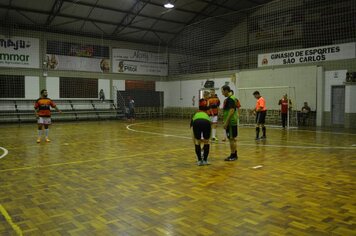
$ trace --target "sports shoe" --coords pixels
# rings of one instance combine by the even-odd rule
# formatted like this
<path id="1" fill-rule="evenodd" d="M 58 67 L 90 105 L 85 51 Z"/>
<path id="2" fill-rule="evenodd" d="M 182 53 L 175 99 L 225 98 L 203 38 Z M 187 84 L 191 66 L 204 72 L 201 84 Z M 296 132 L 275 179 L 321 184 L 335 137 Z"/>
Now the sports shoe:
<path id="1" fill-rule="evenodd" d="M 226 138 L 223 138 L 222 141 L 225 142 L 226 140 Z"/>
<path id="2" fill-rule="evenodd" d="M 51 142 L 52 141 L 48 138 L 45 138 L 46 143 L 47 142 Z"/>
<path id="3" fill-rule="evenodd" d="M 37 141 L 35 142 L 40 143 L 41 142 L 41 138 L 37 138 Z"/>
<path id="4" fill-rule="evenodd" d="M 256 136 L 255 141 L 259 141 L 260 139 L 261 138 L 257 137 Z"/>
<path id="5" fill-rule="evenodd" d="M 263 136 L 259 139 L 266 139 L 266 136 Z"/>
<path id="6" fill-rule="evenodd" d="M 210 164 L 207 160 L 203 160 L 203 165 L 210 165 Z"/>
<path id="7" fill-rule="evenodd" d="M 230 156 L 226 158 L 225 157 L 224 161 L 234 161 L 238 159 L 239 158 Z"/>
<path id="8" fill-rule="evenodd" d="M 198 166 L 203 166 L 204 164 L 202 160 L 199 160 L 197 163 Z"/>
<path id="9" fill-rule="evenodd" d="M 212 137 L 212 141 L 218 141 L 218 138 L 214 137 L 213 139 Z"/>

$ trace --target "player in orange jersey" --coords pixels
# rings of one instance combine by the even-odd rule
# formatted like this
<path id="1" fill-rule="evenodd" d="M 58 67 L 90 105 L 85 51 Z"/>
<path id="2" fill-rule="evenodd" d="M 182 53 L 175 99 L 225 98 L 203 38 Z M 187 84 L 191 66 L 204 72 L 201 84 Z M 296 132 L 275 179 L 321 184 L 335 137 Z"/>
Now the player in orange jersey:
<path id="1" fill-rule="evenodd" d="M 43 89 L 42 91 L 41 89 L 41 96 L 36 102 L 34 106 L 35 110 L 35 114 L 37 118 L 38 128 L 38 134 L 37 143 L 41 142 L 42 131 L 44 127 L 45 133 L 45 141 L 50 143 L 50 139 L 48 138 L 49 130 L 49 126 L 51 123 L 51 113 L 50 108 L 52 107 L 53 108 L 60 113 L 62 112 L 57 108 L 57 107 L 55 103 L 50 99 L 48 98 L 48 94 L 47 90 Z"/>
<path id="2" fill-rule="evenodd" d="M 267 112 L 265 99 L 260 95 L 259 91 L 255 91 L 253 94 L 253 96 L 257 99 L 256 106 L 255 111 L 254 109 L 254 114 L 256 114 L 256 140 L 265 139 L 266 139 L 266 133 L 265 120 L 266 114 Z M 260 127 L 262 127 L 262 129 L 263 135 L 259 139 Z"/>
<path id="3" fill-rule="evenodd" d="M 210 95 L 209 91 L 204 91 L 203 93 L 203 97 L 199 99 L 199 106 L 201 109 L 199 110 L 203 111 L 209 115 L 210 115 L 210 108 L 209 99 Z"/>

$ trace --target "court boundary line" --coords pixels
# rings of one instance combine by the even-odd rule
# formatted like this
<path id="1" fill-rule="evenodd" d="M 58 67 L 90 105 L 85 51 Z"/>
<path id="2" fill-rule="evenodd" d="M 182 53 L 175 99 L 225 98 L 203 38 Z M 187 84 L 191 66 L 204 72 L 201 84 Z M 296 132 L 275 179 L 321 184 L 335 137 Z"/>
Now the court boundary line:
<path id="1" fill-rule="evenodd" d="M 278 145 L 268 144 L 264 144 L 261 141 L 257 144 L 262 144 L 261 146 L 265 147 L 284 148 L 306 149 L 332 149 L 351 150 L 356 150 L 356 148 L 351 146 L 352 147 L 344 147 L 336 146 L 338 147 L 333 147 L 327 146 L 329 147 L 321 146 L 306 146 L 286 145 Z M 157 133 L 159 132 L 144 131 L 132 129 L 131 126 L 138 125 L 142 125 L 150 122 L 141 122 L 139 123 L 130 124 L 126 126 L 127 130 L 134 132 L 149 134 L 153 134 L 162 136 L 166 137 L 170 137 L 186 139 L 192 139 L 192 137 L 181 136 L 169 134 Z M 238 142 L 239 147 L 240 146 L 256 146 L 256 142 L 255 144 L 248 144 L 240 142 Z M 224 144 L 220 142 L 218 143 L 215 144 Z"/>
<path id="2" fill-rule="evenodd" d="M 3 215 L 5 219 L 13 229 L 16 233 L 17 235 L 22 236 L 23 236 L 23 233 L 21 229 L 18 225 L 14 223 L 11 217 L 3 206 L 0 203 L 0 211 L 2 215 Z"/>
<path id="3" fill-rule="evenodd" d="M 291 132 L 307 132 L 325 134 L 330 134 L 343 135 L 347 135 L 356 136 L 356 134 L 351 133 L 339 132 L 326 131 L 318 130 L 314 130 L 298 129 L 298 127 L 286 129 L 283 130 L 286 132 L 290 131 Z M 253 124 L 241 124 L 240 123 L 239 128 L 242 127 L 254 129 L 257 126 Z M 282 131 L 282 126 L 274 125 L 265 125 L 267 128 L 278 129 L 276 130 L 281 129 Z"/>
<path id="4" fill-rule="evenodd" d="M 38 165 L 21 167 L 4 169 L 0 170 L 0 173 L 12 171 L 27 170 L 38 168 L 52 167 L 59 166 L 70 165 L 86 163 L 95 162 L 108 161 L 117 159 L 122 158 L 128 158 L 140 156 L 145 155 L 159 154 L 161 153 L 172 152 L 190 149 L 191 148 L 186 147 L 184 148 L 171 149 L 168 151 L 169 150 L 151 152 L 134 154 L 121 156 L 110 157 L 106 158 L 83 160 L 66 162 L 55 163 L 47 165 Z"/>
<path id="5" fill-rule="evenodd" d="M 8 155 L 9 151 L 8 153 L 8 150 L 2 147 L 0 147 L 0 149 L 4 151 L 4 153 L 0 156 L 0 160 L 1 159 Z"/>

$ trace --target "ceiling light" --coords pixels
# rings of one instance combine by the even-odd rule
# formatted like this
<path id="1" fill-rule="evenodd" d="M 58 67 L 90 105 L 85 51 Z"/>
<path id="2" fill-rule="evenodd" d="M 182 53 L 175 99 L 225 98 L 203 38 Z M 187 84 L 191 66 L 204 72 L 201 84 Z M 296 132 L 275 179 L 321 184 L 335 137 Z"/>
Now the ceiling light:
<path id="1" fill-rule="evenodd" d="M 174 8 L 174 5 L 170 2 L 168 0 L 168 2 L 164 4 L 164 7 L 168 9 Z"/>

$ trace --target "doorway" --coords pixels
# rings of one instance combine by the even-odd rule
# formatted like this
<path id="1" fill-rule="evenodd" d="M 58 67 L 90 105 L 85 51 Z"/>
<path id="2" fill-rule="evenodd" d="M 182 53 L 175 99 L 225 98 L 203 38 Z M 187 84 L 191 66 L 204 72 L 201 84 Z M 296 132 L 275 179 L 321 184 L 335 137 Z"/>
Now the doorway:
<path id="1" fill-rule="evenodd" d="M 344 125 L 345 109 L 345 86 L 332 86 L 331 101 L 331 108 L 332 124 L 335 125 L 341 126 Z"/>

